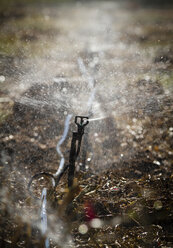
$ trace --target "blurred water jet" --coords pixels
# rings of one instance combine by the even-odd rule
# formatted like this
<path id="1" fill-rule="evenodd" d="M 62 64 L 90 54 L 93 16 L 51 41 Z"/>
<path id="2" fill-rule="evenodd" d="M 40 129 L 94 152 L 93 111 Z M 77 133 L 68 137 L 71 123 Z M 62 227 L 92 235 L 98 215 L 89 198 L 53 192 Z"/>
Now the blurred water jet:
<path id="1" fill-rule="evenodd" d="M 89 123 L 90 122 L 101 120 L 109 117 L 105 116 L 102 116 L 104 117 L 101 117 L 89 119 Z"/>

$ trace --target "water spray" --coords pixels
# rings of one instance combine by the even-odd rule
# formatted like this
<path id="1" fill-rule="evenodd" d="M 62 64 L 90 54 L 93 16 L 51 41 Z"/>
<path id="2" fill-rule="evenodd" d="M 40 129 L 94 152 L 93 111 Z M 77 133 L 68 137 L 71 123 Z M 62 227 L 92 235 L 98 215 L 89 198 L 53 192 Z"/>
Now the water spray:
<path id="1" fill-rule="evenodd" d="M 90 122 L 96 121 L 108 118 L 107 116 L 104 116 L 100 117 L 89 119 L 89 123 Z"/>
<path id="2" fill-rule="evenodd" d="M 30 189 L 33 181 L 42 177 L 48 177 L 51 179 L 53 188 L 54 188 L 54 193 L 60 180 L 68 168 L 68 187 L 70 190 L 73 186 L 75 170 L 75 166 L 76 160 L 80 152 L 82 139 L 86 125 L 88 125 L 89 121 L 93 121 L 100 120 L 106 117 L 97 118 L 89 120 L 89 117 L 85 116 L 75 116 L 75 123 L 77 126 L 77 132 L 73 132 L 70 152 L 69 159 L 69 163 L 65 165 L 65 159 L 63 154 L 61 151 L 60 147 L 65 140 L 67 136 L 72 115 L 68 115 L 65 122 L 64 130 L 63 134 L 56 147 L 57 152 L 61 158 L 59 167 L 55 174 L 53 174 L 46 172 L 41 172 L 34 175 L 29 182 L 28 187 L 29 192 L 33 197 L 33 195 Z M 87 79 L 91 92 L 90 96 L 88 100 L 87 104 L 89 111 L 89 116 L 93 115 L 92 114 L 92 104 L 94 100 L 95 96 L 95 82 L 94 78 L 89 75 L 82 59 L 78 58 L 78 63 L 80 70 L 83 76 Z M 47 214 L 46 209 L 47 201 L 46 196 L 47 198 L 47 189 L 43 187 L 41 199 L 42 200 L 41 213 L 41 229 L 42 235 L 45 235 L 47 230 Z M 49 248 L 49 240 L 50 239 L 46 238 L 45 243 L 45 248 Z M 86 157 L 86 144 L 88 144 L 87 137 L 85 143 L 84 141 L 85 149 L 84 148 L 85 155 L 82 157 Z M 83 161 L 84 165 L 85 168 L 85 161 Z M 39 198 L 34 196 L 37 200 Z"/>
<path id="3" fill-rule="evenodd" d="M 91 91 L 90 97 L 89 98 L 87 104 L 89 111 L 89 116 L 92 115 L 92 104 L 94 100 L 96 91 L 95 84 L 95 79 L 91 76 L 90 75 L 87 70 L 82 58 L 80 56 L 78 59 L 78 63 L 79 69 L 83 77 L 85 78 L 88 83 L 89 87 Z"/>
<path id="4" fill-rule="evenodd" d="M 96 82 L 94 78 L 89 73 L 86 67 L 82 58 L 80 56 L 78 59 L 78 63 L 79 69 L 81 73 L 83 78 L 88 82 L 89 87 L 91 91 L 87 104 L 88 110 L 88 116 L 91 118 L 93 114 L 93 111 L 92 106 L 95 98 L 96 92 Z M 86 163 L 87 153 L 86 151 L 89 143 L 88 140 L 88 134 L 86 134 L 86 136 L 84 138 L 84 147 L 82 157 L 82 166 L 81 168 L 84 172 L 86 169 Z"/>

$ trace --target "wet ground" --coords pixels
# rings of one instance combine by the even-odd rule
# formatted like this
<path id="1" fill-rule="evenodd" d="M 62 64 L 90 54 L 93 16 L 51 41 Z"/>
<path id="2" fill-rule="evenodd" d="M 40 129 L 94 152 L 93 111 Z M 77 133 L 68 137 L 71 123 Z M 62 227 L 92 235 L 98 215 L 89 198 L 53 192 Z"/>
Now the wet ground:
<path id="1" fill-rule="evenodd" d="M 113 2 L 93 2 L 62 5 L 21 7 L 5 17 L 1 15 L 0 68 L 1 95 L 0 102 L 1 168 L 1 247 L 44 247 L 44 238 L 40 239 L 39 226 L 39 215 L 40 203 L 33 201 L 28 192 L 27 186 L 31 176 L 41 171 L 56 172 L 60 161 L 55 146 L 62 136 L 65 120 L 68 113 L 73 115 L 68 136 L 61 148 L 67 162 L 68 158 L 72 133 L 76 128 L 73 122 L 75 115 L 90 115 L 91 119 L 99 119 L 89 123 L 86 129 L 88 143 L 84 142 L 77 164 L 76 176 L 78 183 L 73 192 L 67 193 L 65 176 L 57 189 L 55 204 L 49 210 L 49 221 L 48 236 L 53 247 L 172 247 L 172 176 L 173 148 L 172 138 L 173 132 L 172 82 L 173 76 L 173 33 L 172 29 L 173 9 L 143 8 L 134 4 L 121 4 Z M 37 182 L 35 193 L 39 194 L 44 182 Z M 87 171 L 80 171 L 84 163 Z"/>

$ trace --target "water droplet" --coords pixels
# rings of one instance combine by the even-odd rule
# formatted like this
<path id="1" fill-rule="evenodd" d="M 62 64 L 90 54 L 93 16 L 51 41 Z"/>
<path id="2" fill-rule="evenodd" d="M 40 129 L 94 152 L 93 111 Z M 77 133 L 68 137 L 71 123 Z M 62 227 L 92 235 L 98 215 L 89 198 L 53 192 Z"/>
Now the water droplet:
<path id="1" fill-rule="evenodd" d="M 88 232 L 88 228 L 86 224 L 81 224 L 78 229 L 78 231 L 82 234 L 86 234 Z"/>
<path id="2" fill-rule="evenodd" d="M 62 91 L 62 92 L 66 93 L 67 92 L 67 88 L 63 88 Z"/>
<path id="3" fill-rule="evenodd" d="M 157 165 L 160 165 L 160 162 L 155 160 L 152 162 Z"/>
<path id="4" fill-rule="evenodd" d="M 136 123 L 137 121 L 137 119 L 135 118 L 133 118 L 133 122 Z"/>
<path id="5" fill-rule="evenodd" d="M 154 202 L 154 206 L 153 207 L 157 210 L 163 209 L 162 208 L 163 206 L 161 201 L 159 200 L 158 200 Z"/>
<path id="6" fill-rule="evenodd" d="M 3 83 L 5 80 L 5 76 L 1 75 L 0 76 L 0 83 Z"/>
<path id="7" fill-rule="evenodd" d="M 121 221 L 121 217 L 117 216 L 118 217 L 113 218 L 112 223 L 115 227 L 116 226 L 120 224 L 121 224 L 122 220 Z"/>
<path id="8" fill-rule="evenodd" d="M 91 227 L 96 228 L 101 228 L 102 226 L 102 222 L 99 218 L 95 218 L 93 219 L 92 219 L 90 223 Z"/>
<path id="9" fill-rule="evenodd" d="M 34 132 L 33 136 L 34 135 L 36 138 L 38 135 L 38 133 Z"/>

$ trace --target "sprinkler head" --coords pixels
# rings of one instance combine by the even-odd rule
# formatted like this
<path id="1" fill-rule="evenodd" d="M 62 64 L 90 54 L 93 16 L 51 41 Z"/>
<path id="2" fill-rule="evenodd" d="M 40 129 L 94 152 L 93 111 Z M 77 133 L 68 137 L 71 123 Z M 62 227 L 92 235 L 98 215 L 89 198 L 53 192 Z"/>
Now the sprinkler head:
<path id="1" fill-rule="evenodd" d="M 75 116 L 75 122 L 76 124 L 84 127 L 85 126 L 89 123 L 88 119 L 89 121 L 89 117 L 83 116 Z"/>
<path id="2" fill-rule="evenodd" d="M 75 123 L 78 127 L 78 133 L 83 135 L 84 133 L 84 128 L 89 122 L 89 117 L 83 116 L 76 116 L 75 119 Z"/>

